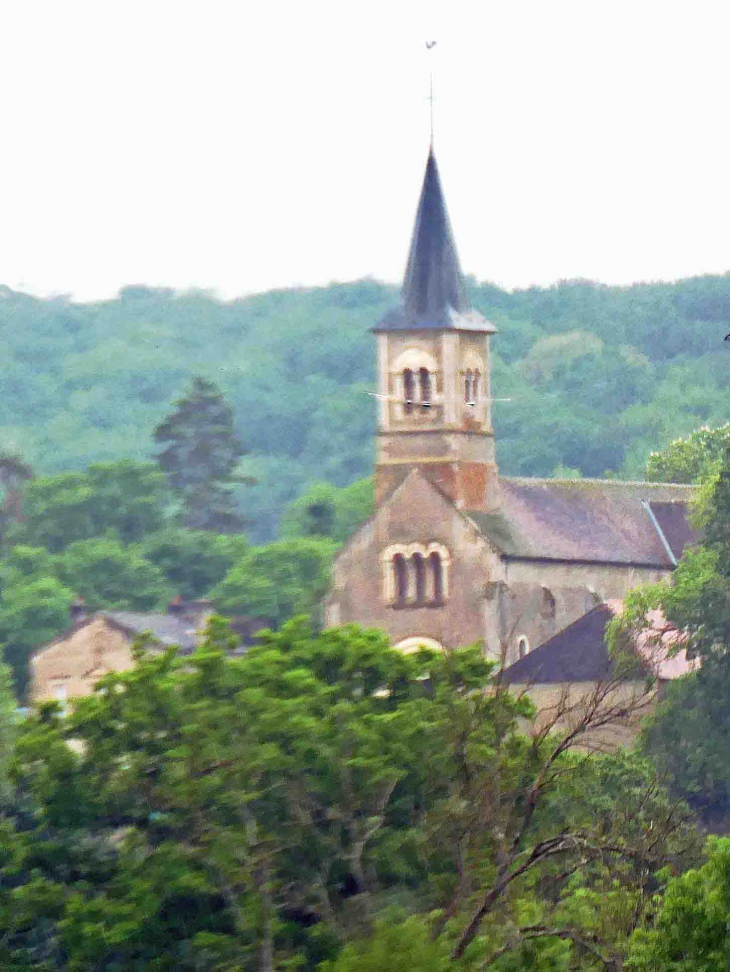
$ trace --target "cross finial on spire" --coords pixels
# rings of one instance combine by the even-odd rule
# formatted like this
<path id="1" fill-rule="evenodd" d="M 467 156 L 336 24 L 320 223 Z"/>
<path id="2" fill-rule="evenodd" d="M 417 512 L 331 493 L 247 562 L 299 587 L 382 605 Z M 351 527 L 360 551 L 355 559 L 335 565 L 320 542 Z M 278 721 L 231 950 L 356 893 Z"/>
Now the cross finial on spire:
<path id="1" fill-rule="evenodd" d="M 429 95 L 430 109 L 430 145 L 433 150 L 434 136 L 434 105 L 433 82 L 433 69 L 430 70 L 430 91 Z M 426 42 L 426 47 L 429 52 L 435 47 L 437 42 L 435 40 Z"/>

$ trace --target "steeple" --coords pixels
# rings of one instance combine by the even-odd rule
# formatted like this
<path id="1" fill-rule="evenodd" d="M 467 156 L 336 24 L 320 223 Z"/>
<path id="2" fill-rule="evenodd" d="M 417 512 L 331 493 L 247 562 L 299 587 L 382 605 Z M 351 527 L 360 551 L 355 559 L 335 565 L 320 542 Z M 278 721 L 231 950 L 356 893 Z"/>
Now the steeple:
<path id="1" fill-rule="evenodd" d="M 461 271 L 445 204 L 436 161 L 432 149 L 429 154 L 415 222 L 403 287 L 403 303 L 407 315 L 415 320 L 444 324 L 449 308 L 459 312 L 467 308 Z"/>
<path id="2" fill-rule="evenodd" d="M 415 468 L 460 508 L 479 510 L 495 508 L 497 500 L 497 472 L 491 418 L 489 339 L 497 329 L 469 305 L 432 148 L 429 154 L 415 222 L 400 303 L 375 328 L 378 344 L 378 455 L 376 467 L 376 502 L 380 502 Z"/>
<path id="3" fill-rule="evenodd" d="M 470 309 L 443 193 L 435 156 L 431 147 L 429 154 L 415 221 L 403 286 L 401 305 L 387 313 L 374 331 L 449 329 L 474 330 L 489 333 L 495 330 L 482 316 Z"/>

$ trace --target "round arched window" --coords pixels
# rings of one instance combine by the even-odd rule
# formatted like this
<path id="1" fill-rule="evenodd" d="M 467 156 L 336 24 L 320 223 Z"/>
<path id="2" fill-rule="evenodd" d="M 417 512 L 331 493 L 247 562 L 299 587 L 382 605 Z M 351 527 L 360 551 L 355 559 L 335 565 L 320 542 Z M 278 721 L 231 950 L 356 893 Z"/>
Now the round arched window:
<path id="1" fill-rule="evenodd" d="M 519 637 L 517 642 L 518 658 L 521 659 L 525 657 L 529 653 L 530 649 L 529 639 L 524 635 Z"/>

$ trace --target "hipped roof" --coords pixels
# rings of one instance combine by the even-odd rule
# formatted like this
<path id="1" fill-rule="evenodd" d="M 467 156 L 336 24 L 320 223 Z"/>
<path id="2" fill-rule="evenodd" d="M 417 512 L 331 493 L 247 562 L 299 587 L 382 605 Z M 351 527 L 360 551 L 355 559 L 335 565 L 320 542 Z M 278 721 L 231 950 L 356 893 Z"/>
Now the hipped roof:
<path id="1" fill-rule="evenodd" d="M 198 644 L 197 627 L 187 619 L 169 614 L 155 613 L 142 613 L 123 611 L 101 612 L 101 616 L 133 637 L 138 637 L 147 632 L 164 647 L 178 646 L 183 654 L 193 651 Z"/>
<path id="2" fill-rule="evenodd" d="M 444 198 L 435 157 L 431 148 L 429 154 L 413 232 L 402 291 L 402 301 L 399 307 L 389 311 L 374 330 L 378 331 L 440 329 L 468 330 L 489 333 L 496 331 L 491 323 L 470 308 Z"/>

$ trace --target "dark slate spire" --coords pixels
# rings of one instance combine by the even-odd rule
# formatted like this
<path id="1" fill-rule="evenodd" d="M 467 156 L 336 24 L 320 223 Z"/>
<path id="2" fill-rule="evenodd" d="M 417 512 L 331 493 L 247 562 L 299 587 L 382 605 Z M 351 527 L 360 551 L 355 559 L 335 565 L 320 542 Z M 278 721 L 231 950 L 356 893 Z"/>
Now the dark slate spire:
<path id="1" fill-rule="evenodd" d="M 458 312 L 468 309 L 461 271 L 444 199 L 436 161 L 431 149 L 428 158 L 425 175 L 417 212 L 402 292 L 404 307 L 408 315 L 418 318 L 441 318 L 445 310 L 450 307 Z"/>
<path id="2" fill-rule="evenodd" d="M 374 330 L 379 331 L 414 329 L 465 329 L 491 332 L 494 327 L 478 314 L 470 310 L 460 266 L 441 186 L 436 160 L 431 148 L 428 158 L 423 185 L 419 202 L 403 286 L 401 306 L 389 312 Z"/>

